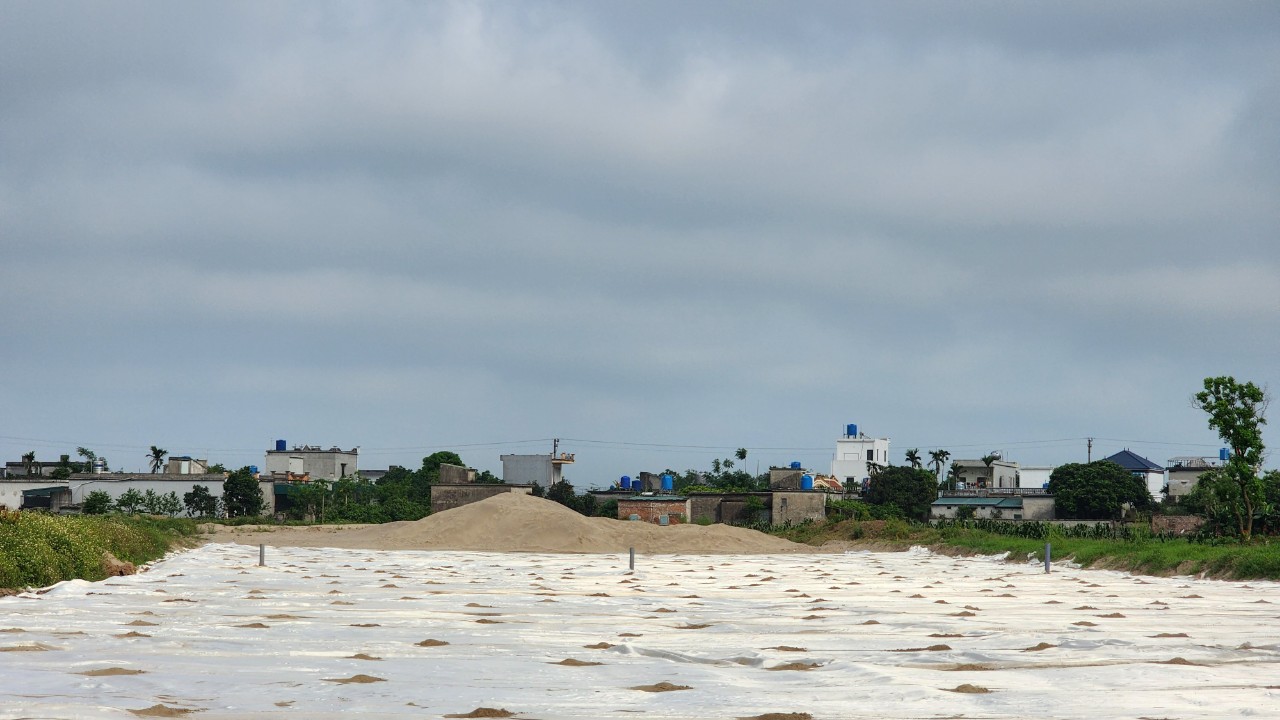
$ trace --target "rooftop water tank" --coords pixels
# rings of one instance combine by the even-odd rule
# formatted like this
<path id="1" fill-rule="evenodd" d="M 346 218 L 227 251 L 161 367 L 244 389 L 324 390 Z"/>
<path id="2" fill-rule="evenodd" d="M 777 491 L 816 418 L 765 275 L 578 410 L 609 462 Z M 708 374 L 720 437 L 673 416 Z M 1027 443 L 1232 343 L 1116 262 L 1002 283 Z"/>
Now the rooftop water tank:
<path id="1" fill-rule="evenodd" d="M 802 463 L 798 461 L 792 461 L 790 464 L 790 469 L 794 470 L 798 470 L 802 469 Z"/>
<path id="2" fill-rule="evenodd" d="M 1230 457 L 1230 452 L 1229 448 L 1221 448 L 1219 452 L 1219 460 L 1223 462 L 1229 461 Z"/>
<path id="3" fill-rule="evenodd" d="M 846 436 L 852 438 L 858 437 L 858 426 L 855 424 L 847 424 L 846 429 Z"/>
<path id="4" fill-rule="evenodd" d="M 804 491 L 809 491 L 813 490 L 814 484 L 814 478 L 808 474 L 804 474 L 801 479 L 800 489 Z"/>
<path id="5" fill-rule="evenodd" d="M 620 479 L 619 485 L 620 489 L 625 490 L 629 490 L 631 487 L 631 477 L 623 475 Z"/>
<path id="6" fill-rule="evenodd" d="M 287 447 L 286 440 L 282 439 L 277 439 L 275 443 L 275 452 L 283 452 L 287 451 Z"/>
<path id="7" fill-rule="evenodd" d="M 661 475 L 661 489 L 665 492 L 672 492 L 674 488 L 674 479 L 672 475 L 668 474 Z"/>
<path id="8" fill-rule="evenodd" d="M 259 474 L 259 470 L 258 466 L 254 465 L 250 465 L 249 468 L 250 473 L 256 476 Z"/>

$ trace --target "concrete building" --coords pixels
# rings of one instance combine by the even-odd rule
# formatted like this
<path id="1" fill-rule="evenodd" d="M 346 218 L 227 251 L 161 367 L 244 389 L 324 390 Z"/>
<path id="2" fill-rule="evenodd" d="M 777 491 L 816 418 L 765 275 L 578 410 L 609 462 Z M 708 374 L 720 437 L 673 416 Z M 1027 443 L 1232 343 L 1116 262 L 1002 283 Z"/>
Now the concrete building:
<path id="1" fill-rule="evenodd" d="M 930 518 L 956 518 L 963 508 L 973 508 L 975 518 L 982 519 L 1028 520 L 1052 520 L 1055 516 L 1055 505 L 1053 496 L 1042 490 L 1006 488 L 988 491 L 982 490 L 953 491 L 941 496 L 931 504 Z"/>
<path id="2" fill-rule="evenodd" d="M 532 485 L 458 483 L 460 484 L 438 484 L 433 486 L 431 490 L 431 513 L 440 512 L 483 500 L 504 493 L 532 494 Z"/>
<path id="3" fill-rule="evenodd" d="M 989 468 L 981 459 L 961 459 L 952 461 L 952 466 L 967 489 L 1015 489 L 1020 487 L 1018 478 L 1019 466 L 1016 462 L 999 459 L 993 461 Z"/>
<path id="4" fill-rule="evenodd" d="M 574 454 L 561 453 L 557 455 L 545 454 L 509 454 L 500 456 L 503 466 L 503 479 L 508 483 L 522 485 L 526 484 L 531 485 L 537 483 L 546 489 L 563 479 L 562 466 L 574 463 Z"/>
<path id="5" fill-rule="evenodd" d="M 345 476 L 354 476 L 358 470 L 357 465 L 358 449 L 343 450 L 335 446 L 325 450 L 318 446 L 298 446 L 288 449 L 284 440 L 277 440 L 275 449 L 266 451 L 265 472 L 269 475 L 284 477 L 291 475 L 295 477 L 307 476 L 313 480 L 335 481 Z"/>
<path id="6" fill-rule="evenodd" d="M 438 484 L 448 485 L 474 483 L 477 473 L 475 469 L 442 462 L 439 466 Z"/>
<path id="7" fill-rule="evenodd" d="M 1165 483 L 1165 472 L 1163 467 L 1126 449 L 1103 459 L 1117 464 L 1129 471 L 1136 477 L 1142 479 L 1153 499 L 1160 500 Z"/>
<path id="8" fill-rule="evenodd" d="M 715 523 L 742 523 L 764 522 L 775 525 L 790 523 L 798 524 L 807 520 L 817 521 L 825 519 L 827 493 L 818 491 L 771 491 L 763 492 L 722 494 L 718 493 L 691 493 L 690 498 L 689 516 L 693 522 L 709 521 Z"/>
<path id="9" fill-rule="evenodd" d="M 208 473 L 208 459 L 195 459 L 188 456 L 169 456 L 165 471 L 166 474 L 183 475 L 195 474 L 196 475 L 202 475 Z"/>
<path id="10" fill-rule="evenodd" d="M 1183 457 L 1170 458 L 1165 469 L 1167 495 L 1170 499 L 1175 501 L 1189 494 L 1197 485 L 1202 474 L 1221 467 L 1221 465 L 1203 457 Z"/>
<path id="11" fill-rule="evenodd" d="M 69 456 L 63 456 L 60 461 L 37 461 L 32 464 L 30 476 L 28 473 L 26 464 L 21 461 L 7 461 L 0 471 L 0 478 L 51 477 L 54 471 L 70 462 Z"/>
<path id="12" fill-rule="evenodd" d="M 870 465 L 889 466 L 890 438 L 873 438 L 859 432 L 857 424 L 850 424 L 846 426 L 845 434 L 836 440 L 836 447 L 831 466 L 831 474 L 841 481 L 846 490 L 851 491 L 864 487 L 871 479 Z"/>
<path id="13" fill-rule="evenodd" d="M 1033 489 L 1046 487 L 1056 466 L 1027 466 L 1023 465 L 1018 467 L 1018 487 Z"/>

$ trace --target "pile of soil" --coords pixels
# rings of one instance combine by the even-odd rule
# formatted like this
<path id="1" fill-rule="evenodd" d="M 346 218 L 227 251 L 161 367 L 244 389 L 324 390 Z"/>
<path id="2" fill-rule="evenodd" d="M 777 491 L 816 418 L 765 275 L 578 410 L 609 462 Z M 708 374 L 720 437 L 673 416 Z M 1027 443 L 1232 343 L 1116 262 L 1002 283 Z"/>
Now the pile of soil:
<path id="1" fill-rule="evenodd" d="M 751 554 L 811 552 L 815 549 L 752 530 L 723 525 L 682 525 L 660 526 L 642 522 L 586 517 L 551 500 L 515 493 L 505 493 L 481 501 L 428 516 L 422 520 L 362 526 L 271 527 L 257 526 L 209 526 L 212 541 L 306 547 L 331 547 L 390 550 L 459 550 L 505 552 L 607 553 L 626 552 L 629 547 L 646 554 L 672 553 Z"/>

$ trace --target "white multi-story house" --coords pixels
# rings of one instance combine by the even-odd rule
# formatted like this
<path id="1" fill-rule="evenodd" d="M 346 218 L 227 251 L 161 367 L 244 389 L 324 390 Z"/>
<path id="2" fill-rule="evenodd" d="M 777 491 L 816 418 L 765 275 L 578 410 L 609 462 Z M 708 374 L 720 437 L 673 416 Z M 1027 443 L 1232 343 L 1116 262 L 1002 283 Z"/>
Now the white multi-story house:
<path id="1" fill-rule="evenodd" d="M 848 424 L 843 436 L 836 440 L 836 448 L 831 467 L 831 474 L 842 482 L 848 492 L 864 486 L 871 478 L 871 465 L 888 466 L 890 439 L 870 437 L 860 432 L 856 424 Z"/>

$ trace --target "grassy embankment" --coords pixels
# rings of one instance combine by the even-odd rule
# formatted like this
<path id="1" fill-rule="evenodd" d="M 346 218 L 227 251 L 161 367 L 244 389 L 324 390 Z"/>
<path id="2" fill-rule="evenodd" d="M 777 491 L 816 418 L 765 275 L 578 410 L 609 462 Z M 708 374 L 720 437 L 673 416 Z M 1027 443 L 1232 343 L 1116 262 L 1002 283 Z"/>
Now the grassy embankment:
<path id="1" fill-rule="evenodd" d="M 1160 539 L 1141 535 L 1131 540 L 1072 538 L 1050 534 L 1052 560 L 1070 560 L 1082 566 L 1154 575 L 1200 575 L 1221 579 L 1248 580 L 1257 579 L 1280 580 L 1280 544 L 1202 544 L 1180 539 Z M 818 545 L 833 541 L 871 549 L 904 550 L 912 546 L 925 546 L 940 552 L 991 555 L 1009 553 L 1011 559 L 1020 561 L 1031 556 L 1042 562 L 1046 539 L 1007 536 L 981 530 L 950 527 L 943 529 L 900 521 L 866 521 L 846 520 L 833 523 L 813 523 L 775 531 L 778 535 L 797 542 Z"/>
<path id="2" fill-rule="evenodd" d="M 60 516 L 41 513 L 0 511 L 0 588 L 9 590 L 45 586 L 68 579 L 102 580 L 109 575 L 106 553 L 122 561 L 139 564 L 158 559 L 175 546 L 185 544 L 195 532 L 196 524 L 190 520 L 120 516 Z"/>

